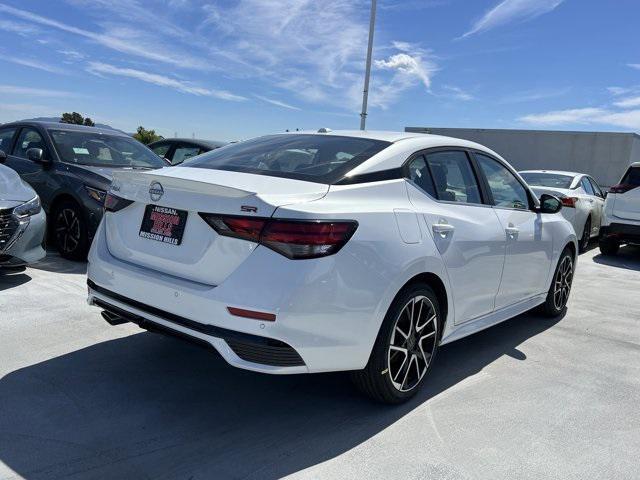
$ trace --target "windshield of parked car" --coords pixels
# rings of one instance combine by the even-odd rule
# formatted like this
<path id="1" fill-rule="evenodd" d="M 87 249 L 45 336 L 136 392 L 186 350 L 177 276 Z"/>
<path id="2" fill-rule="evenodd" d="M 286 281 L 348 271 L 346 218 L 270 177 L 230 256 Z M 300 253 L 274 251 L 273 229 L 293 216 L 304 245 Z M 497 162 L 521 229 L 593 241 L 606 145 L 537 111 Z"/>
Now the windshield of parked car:
<path id="1" fill-rule="evenodd" d="M 53 140 L 54 145 L 61 160 L 68 163 L 91 166 L 108 167 L 157 168 L 165 167 L 165 162 L 142 144 L 134 139 L 124 136 L 78 131 L 53 130 L 49 132 Z"/>
<path id="2" fill-rule="evenodd" d="M 567 175 L 551 173 L 535 172 L 521 172 L 520 175 L 530 186 L 536 186 L 558 188 L 568 189 L 571 185 L 574 177 Z"/>
<path id="3" fill-rule="evenodd" d="M 391 144 L 388 142 L 363 138 L 326 135 L 294 134 L 289 135 L 283 134 L 262 137 L 229 145 L 185 161 L 181 166 L 233 171 L 304 180 L 320 183 L 332 183 L 338 180 L 351 170 Z"/>

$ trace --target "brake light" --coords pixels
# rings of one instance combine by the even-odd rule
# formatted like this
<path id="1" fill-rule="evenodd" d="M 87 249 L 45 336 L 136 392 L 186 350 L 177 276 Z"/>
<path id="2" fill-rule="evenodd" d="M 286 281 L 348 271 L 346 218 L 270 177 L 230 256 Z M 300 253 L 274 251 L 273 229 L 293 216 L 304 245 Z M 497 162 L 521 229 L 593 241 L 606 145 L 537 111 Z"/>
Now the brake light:
<path id="1" fill-rule="evenodd" d="M 106 197 L 104 201 L 104 210 L 110 212 L 116 212 L 134 203 L 132 200 L 125 199 L 117 196 L 111 193 L 107 193 Z"/>
<path id="2" fill-rule="evenodd" d="M 620 194 L 625 193 L 637 187 L 639 185 L 625 184 L 619 184 L 611 187 L 609 191 L 612 193 Z"/>
<path id="3" fill-rule="evenodd" d="M 561 198 L 561 200 L 563 207 L 566 207 L 575 208 L 576 204 L 577 203 L 579 199 L 576 197 L 565 197 Z"/>
<path id="4" fill-rule="evenodd" d="M 247 217 L 234 217 L 200 213 L 200 215 L 218 234 L 257 242 L 291 259 L 306 259 L 327 256 L 338 252 L 349 240 L 357 228 L 357 221 L 304 221 L 271 219 Z"/>

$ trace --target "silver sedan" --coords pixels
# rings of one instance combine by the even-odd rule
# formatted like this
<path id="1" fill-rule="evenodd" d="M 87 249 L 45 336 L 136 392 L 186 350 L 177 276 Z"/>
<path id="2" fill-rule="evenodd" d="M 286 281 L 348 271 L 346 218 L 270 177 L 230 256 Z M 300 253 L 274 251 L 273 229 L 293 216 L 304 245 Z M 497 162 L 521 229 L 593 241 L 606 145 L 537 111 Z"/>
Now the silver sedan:
<path id="1" fill-rule="evenodd" d="M 15 171 L 0 164 L 0 267 L 8 267 L 21 266 L 35 262 L 45 257 L 45 247 L 46 217 L 40 203 L 40 199 L 32 188 L 22 180 Z M 0 152 L 0 163 L 2 160 L 2 152 Z"/>

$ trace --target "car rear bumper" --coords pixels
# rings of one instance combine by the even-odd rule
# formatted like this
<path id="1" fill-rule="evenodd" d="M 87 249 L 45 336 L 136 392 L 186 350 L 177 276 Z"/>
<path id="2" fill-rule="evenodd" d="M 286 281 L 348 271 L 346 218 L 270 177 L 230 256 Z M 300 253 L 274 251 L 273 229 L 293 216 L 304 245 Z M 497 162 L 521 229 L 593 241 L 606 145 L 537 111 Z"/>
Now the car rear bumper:
<path id="1" fill-rule="evenodd" d="M 601 227 L 601 238 L 614 239 L 622 243 L 640 243 L 640 225 L 620 223 L 612 223 L 606 226 Z"/>
<path id="2" fill-rule="evenodd" d="M 378 331 L 392 297 L 386 291 L 392 282 L 371 266 L 376 262 L 363 262 L 355 252 L 345 249 L 333 256 L 313 260 L 293 261 L 266 248 L 259 248 L 220 285 L 212 286 L 179 278 L 115 258 L 109 251 L 103 222 L 98 230 L 89 255 L 88 277 L 89 283 L 89 303 L 120 316 L 147 329 L 177 334 L 213 346 L 229 364 L 242 368 L 272 374 L 304 373 L 361 369 L 366 365 Z M 229 307 L 276 314 L 276 321 L 258 320 L 231 315 Z"/>

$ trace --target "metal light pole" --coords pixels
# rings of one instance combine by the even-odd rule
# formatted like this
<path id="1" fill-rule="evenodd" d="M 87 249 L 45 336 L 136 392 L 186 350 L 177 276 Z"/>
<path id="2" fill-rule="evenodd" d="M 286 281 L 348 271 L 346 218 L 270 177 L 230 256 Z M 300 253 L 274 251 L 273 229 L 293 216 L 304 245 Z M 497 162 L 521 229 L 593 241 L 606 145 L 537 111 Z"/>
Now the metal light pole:
<path id="1" fill-rule="evenodd" d="M 369 84 L 371 68 L 372 53 L 375 23 L 377 0 L 372 0 L 369 31 L 368 46 L 366 64 L 366 68 L 364 85 L 361 117 L 360 126 L 360 130 L 365 130 L 366 119 L 367 115 L 367 108 Z"/>

